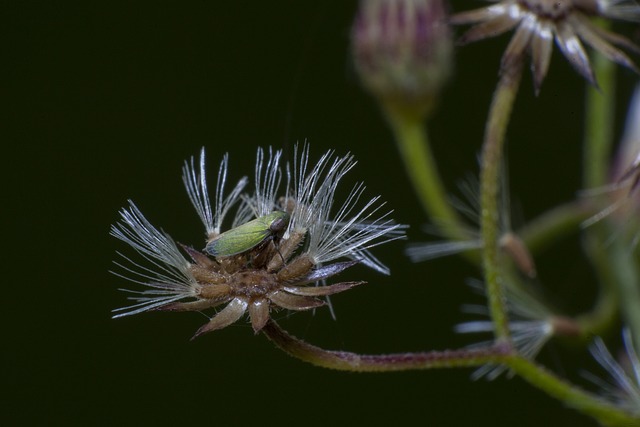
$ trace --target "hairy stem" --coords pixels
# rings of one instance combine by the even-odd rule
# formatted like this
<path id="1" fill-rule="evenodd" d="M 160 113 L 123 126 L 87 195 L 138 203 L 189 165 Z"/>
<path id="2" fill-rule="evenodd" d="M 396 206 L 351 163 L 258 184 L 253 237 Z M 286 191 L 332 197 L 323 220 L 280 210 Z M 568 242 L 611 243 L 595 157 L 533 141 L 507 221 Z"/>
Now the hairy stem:
<path id="1" fill-rule="evenodd" d="M 596 52 L 593 59 L 593 65 L 595 73 L 598 77 L 598 89 L 587 83 L 586 104 L 586 112 L 584 134 L 584 171 L 583 182 L 586 189 L 604 185 L 607 181 L 612 143 L 613 143 L 613 129 L 615 110 L 615 64 L 600 54 Z"/>
<path id="2" fill-rule="evenodd" d="M 530 383 L 563 402 L 610 425 L 622 425 L 631 426 L 638 425 L 639 420 L 633 418 L 619 409 L 592 395 L 564 381 L 545 369 L 511 352 L 509 346 L 499 345 L 482 349 L 456 350 L 373 355 L 363 355 L 347 352 L 326 350 L 307 343 L 287 333 L 275 321 L 270 320 L 262 330 L 275 345 L 293 357 L 320 367 L 353 372 L 389 372 L 478 366 L 488 363 L 502 363 L 508 366 Z"/>
<path id="3" fill-rule="evenodd" d="M 454 350 L 374 355 L 364 355 L 348 352 L 326 350 L 307 343 L 287 333 L 274 321 L 270 320 L 262 330 L 268 338 L 289 355 L 317 366 L 338 370 L 356 372 L 386 372 L 443 368 L 479 366 L 488 363 L 502 363 L 508 355 L 508 349 L 504 347 L 492 347 L 484 349 Z"/>
<path id="4" fill-rule="evenodd" d="M 387 119 L 393 131 L 398 148 L 412 183 L 424 210 L 434 223 L 439 225 L 444 235 L 454 240 L 463 240 L 468 239 L 463 226 L 459 217 L 448 201 L 447 194 L 440 178 L 430 145 L 429 139 L 424 119 L 427 114 L 392 102 L 382 102 L 383 108 Z"/>
<path id="5" fill-rule="evenodd" d="M 508 364 L 518 375 L 531 384 L 543 390 L 551 396 L 578 410 L 595 418 L 605 425 L 610 426 L 640 426 L 640 419 L 631 415 L 599 398 L 562 380 L 541 366 L 521 357 L 516 356 L 510 358 Z"/>
<path id="6" fill-rule="evenodd" d="M 599 279 L 600 291 L 596 307 L 605 306 L 610 300 L 620 305 L 625 324 L 630 328 L 635 343 L 640 342 L 640 293 L 637 286 L 639 273 L 636 262 L 623 238 L 612 240 L 611 236 L 617 232 L 616 228 L 605 219 L 591 226 L 586 230 L 584 244 L 586 251 Z M 607 184 L 613 143 L 613 131 L 615 120 L 615 96 L 616 80 L 614 64 L 601 55 L 595 54 L 593 62 L 595 71 L 599 79 L 599 88 L 587 87 L 585 128 L 584 133 L 584 174 L 583 181 L 586 188 L 600 187 Z M 604 332 L 604 326 L 610 326 L 610 322 L 593 325 L 594 332 Z"/>
<path id="7" fill-rule="evenodd" d="M 485 132 L 482 154 L 480 179 L 481 221 L 481 231 L 484 244 L 483 257 L 483 263 L 487 294 L 491 316 L 493 321 L 497 339 L 501 341 L 509 341 L 509 329 L 505 298 L 499 264 L 499 240 L 500 236 L 499 223 L 499 205 L 500 171 L 506 130 L 517 93 L 522 74 L 522 59 L 517 64 L 502 73 L 492 101 Z"/>
<path id="8" fill-rule="evenodd" d="M 527 247 L 532 254 L 539 253 L 555 242 L 567 235 L 579 232 L 582 223 L 598 212 L 597 207 L 582 200 L 574 200 L 553 208 L 527 223 L 523 228 L 517 231 L 517 233 L 525 243 Z"/>
<path id="9" fill-rule="evenodd" d="M 611 261 L 611 272 L 614 277 L 612 282 L 617 285 L 619 307 L 625 324 L 629 329 L 632 335 L 632 340 L 637 349 L 640 344 L 640 288 L 638 284 L 640 281 L 640 271 L 634 253 L 628 248 L 628 242 L 623 239 L 620 239 L 612 244 L 608 253 Z"/>

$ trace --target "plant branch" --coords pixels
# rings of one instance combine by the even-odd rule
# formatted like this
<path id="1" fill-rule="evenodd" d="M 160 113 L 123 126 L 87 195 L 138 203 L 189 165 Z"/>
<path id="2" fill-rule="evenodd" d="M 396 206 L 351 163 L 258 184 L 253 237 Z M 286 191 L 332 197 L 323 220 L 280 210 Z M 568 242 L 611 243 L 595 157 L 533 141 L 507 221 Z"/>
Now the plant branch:
<path id="1" fill-rule="evenodd" d="M 555 207 L 537 217 L 530 221 L 521 229 L 517 233 L 525 243 L 527 247 L 532 254 L 539 253 L 556 241 L 567 235 L 578 232 L 582 223 L 598 212 L 597 208 L 594 204 L 585 202 L 585 200 L 577 199 Z"/>
<path id="2" fill-rule="evenodd" d="M 447 193 L 441 180 L 431 148 L 424 118 L 428 114 L 423 111 L 405 107 L 397 103 L 388 101 L 382 103 L 383 110 L 391 127 L 400 153 L 416 193 L 424 210 L 434 223 L 440 227 L 444 235 L 453 240 L 466 240 L 470 237 L 464 232 L 464 227 L 457 213 L 451 206 L 447 197 Z"/>
<path id="3" fill-rule="evenodd" d="M 320 367 L 351 372 L 389 372 L 443 368 L 471 367 L 491 363 L 504 363 L 531 384 L 543 390 L 550 395 L 583 412 L 611 425 L 620 425 L 633 426 L 638 425 L 639 421 L 619 409 L 592 395 L 562 380 L 552 373 L 520 356 L 511 353 L 508 346 L 500 345 L 483 349 L 455 350 L 375 355 L 364 355 L 348 352 L 326 350 L 303 341 L 287 333 L 275 321 L 270 320 L 262 330 L 275 345 L 293 357 Z"/>
<path id="4" fill-rule="evenodd" d="M 506 130 L 522 76 L 522 58 L 512 67 L 502 72 L 491 106 L 485 131 L 482 153 L 480 183 L 481 217 L 481 231 L 484 244 L 483 257 L 483 265 L 490 311 L 498 341 L 509 341 L 509 332 L 508 319 L 502 279 L 499 269 L 499 241 L 500 235 L 499 224 L 500 220 L 498 203 L 500 183 L 500 171 Z"/>
<path id="5" fill-rule="evenodd" d="M 303 341 L 287 333 L 275 321 L 270 320 L 262 330 L 268 338 L 282 350 L 294 357 L 317 366 L 332 369 L 355 372 L 385 372 L 432 369 L 439 368 L 467 367 L 478 366 L 488 363 L 501 363 L 506 359 L 509 350 L 505 347 L 490 347 L 483 349 L 453 350 L 375 355 L 364 355 L 348 352 L 326 350 Z"/>
<path id="6" fill-rule="evenodd" d="M 615 110 L 615 94 L 616 84 L 614 63 L 597 52 L 595 52 L 592 60 L 595 73 L 598 77 L 598 88 L 587 83 L 585 124 L 584 131 L 584 172 L 583 183 L 586 188 L 592 188 L 604 185 L 607 181 L 612 143 L 613 143 L 613 129 Z M 603 20 L 600 25 L 606 25 Z"/>
<path id="7" fill-rule="evenodd" d="M 602 399 L 564 381 L 543 367 L 522 357 L 514 356 L 509 359 L 508 365 L 522 378 L 534 386 L 544 391 L 551 396 L 578 410 L 595 418 L 605 425 L 610 426 L 640 426 L 640 419 L 629 414 Z"/>

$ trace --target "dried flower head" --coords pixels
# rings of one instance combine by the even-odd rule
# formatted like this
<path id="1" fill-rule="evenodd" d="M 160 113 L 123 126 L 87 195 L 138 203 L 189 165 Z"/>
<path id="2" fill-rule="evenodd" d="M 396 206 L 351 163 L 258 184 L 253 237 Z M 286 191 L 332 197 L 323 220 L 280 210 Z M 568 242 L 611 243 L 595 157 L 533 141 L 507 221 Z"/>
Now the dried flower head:
<path id="1" fill-rule="evenodd" d="M 640 6 L 633 0 L 489 0 L 494 4 L 478 9 L 459 13 L 453 16 L 451 22 L 455 24 L 476 24 L 461 37 L 460 43 L 468 43 L 499 35 L 515 28 L 515 33 L 502 58 L 501 72 L 509 71 L 521 59 L 527 49 L 532 57 L 532 65 L 535 87 L 538 92 L 547 73 L 550 62 L 553 40 L 574 68 L 593 85 L 597 84 L 583 43 L 587 44 L 610 60 L 639 72 L 638 69 L 626 54 L 616 47 L 616 45 L 638 53 L 640 49 L 628 39 L 604 29 L 592 22 L 591 18 L 598 17 L 629 21 L 640 21 Z"/>
<path id="2" fill-rule="evenodd" d="M 591 353 L 598 363 L 607 371 L 610 376 L 610 380 L 606 381 L 588 372 L 585 376 L 596 385 L 600 387 L 602 396 L 607 400 L 627 411 L 636 415 L 640 414 L 640 360 L 634 346 L 630 331 L 624 328 L 623 332 L 624 350 L 625 368 L 613 357 L 602 340 L 597 336 L 590 347 Z"/>
<path id="3" fill-rule="evenodd" d="M 193 158 L 183 167 L 183 179 L 189 196 L 205 228 L 207 245 L 204 251 L 180 245 L 190 260 L 185 257 L 171 237 L 152 226 L 133 203 L 121 211 L 121 220 L 111 228 L 111 234 L 134 248 L 147 263 L 140 263 L 122 255 L 126 263 L 116 263 L 122 270 L 118 275 L 149 288 L 143 291 L 134 291 L 134 305 L 114 310 L 119 317 L 151 310 L 198 311 L 224 305 L 195 335 L 226 327 L 235 322 L 248 312 L 255 332 L 260 331 L 269 319 L 272 310 L 283 309 L 299 311 L 312 309 L 325 304 L 318 298 L 347 290 L 364 282 L 345 282 L 323 286 L 313 286 L 360 262 L 383 273 L 389 272 L 367 249 L 404 236 L 404 226 L 395 223 L 389 216 L 391 212 L 380 212 L 384 204 L 376 197 L 363 204 L 359 203 L 365 188 L 362 184 L 356 185 L 342 205 L 334 208 L 337 186 L 346 173 L 356 164 L 352 156 L 335 157 L 333 151 L 326 152 L 315 166 L 309 167 L 309 147 L 305 146 L 300 152 L 296 151 L 293 165 L 287 165 L 287 187 L 280 195 L 282 172 L 280 164 L 282 152 L 258 149 L 254 193 L 246 192 L 247 178 L 242 178 L 229 193 L 225 194 L 228 164 L 228 156 L 224 157 L 219 169 L 213 208 L 209 199 L 205 170 L 205 155 L 203 149 L 198 163 Z M 225 230 L 226 218 L 233 207 L 236 212 L 229 228 Z"/>

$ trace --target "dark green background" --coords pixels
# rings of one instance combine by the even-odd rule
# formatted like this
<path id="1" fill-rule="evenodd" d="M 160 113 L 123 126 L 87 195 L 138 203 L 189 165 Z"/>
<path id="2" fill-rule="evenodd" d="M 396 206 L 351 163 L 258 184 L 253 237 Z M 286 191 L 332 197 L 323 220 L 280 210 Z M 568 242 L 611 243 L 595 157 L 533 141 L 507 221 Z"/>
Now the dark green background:
<path id="1" fill-rule="evenodd" d="M 165 3 L 112 2 L 75 4 L 61 2 L 21 3 L 20 10 L 7 10 L 0 39 L 2 62 L 4 196 L 4 346 L 2 416 L 7 424 L 74 425 L 409 425 L 596 425 L 591 421 L 516 379 L 470 382 L 468 370 L 372 374 L 352 374 L 324 370 L 292 359 L 252 332 L 246 321 L 190 342 L 189 338 L 206 319 L 198 313 L 150 313 L 111 321 L 110 310 L 125 304 L 125 295 L 116 290 L 128 284 L 107 272 L 122 244 L 107 235 L 119 209 L 132 197 L 151 222 L 182 242 L 197 244 L 202 240 L 202 227 L 181 186 L 181 163 L 205 145 L 213 165 L 229 151 L 233 178 L 252 173 L 256 146 L 284 147 L 289 154 L 295 141 L 310 141 L 315 159 L 328 148 L 353 152 L 360 161 L 349 179 L 366 182 L 369 195 L 383 194 L 398 221 L 412 225 L 411 240 L 426 240 L 419 227 L 427 221 L 413 195 L 389 132 L 372 101 L 360 88 L 348 57 L 349 28 L 357 2 L 332 0 L 319 2 L 207 1 Z M 281 322 L 290 331 L 326 348 L 372 353 L 452 348 L 471 343 L 470 338 L 453 335 L 452 326 L 465 318 L 459 311 L 460 304 L 479 300 L 464 285 L 466 277 L 478 277 L 477 270 L 454 258 L 413 266 L 402 256 L 403 243 L 393 243 L 373 251 L 393 269 L 388 278 L 355 266 L 344 277 L 370 283 L 333 299 L 339 321 L 331 320 L 326 311 L 298 314 Z M 525 220 L 572 196 L 579 186 L 583 84 L 557 52 L 539 99 L 533 97 L 529 73 L 525 77 L 509 135 L 512 187 Z M 475 172 L 486 110 L 495 83 L 500 54 L 508 39 L 504 37 L 458 50 L 457 71 L 431 127 L 434 148 L 449 189 L 467 172 Z M 570 310 L 588 304 L 589 272 L 569 257 L 542 259 L 541 275 Z M 576 372 L 575 362 L 558 356 L 567 350 L 555 344 L 542 358 L 560 372 Z M 633 75 L 622 71 L 621 106 L 626 102 Z M 584 351 L 569 350 L 578 358 L 586 358 Z M 459 9 L 479 5 L 460 1 Z"/>

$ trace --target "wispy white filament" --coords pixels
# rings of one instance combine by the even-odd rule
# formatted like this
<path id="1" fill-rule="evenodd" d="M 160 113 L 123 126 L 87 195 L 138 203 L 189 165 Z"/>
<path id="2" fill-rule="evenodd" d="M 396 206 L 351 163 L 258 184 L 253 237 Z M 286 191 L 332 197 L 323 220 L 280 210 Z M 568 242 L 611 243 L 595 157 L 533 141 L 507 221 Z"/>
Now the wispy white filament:
<path id="1" fill-rule="evenodd" d="M 444 240 L 413 244 L 409 245 L 405 251 L 406 255 L 414 262 L 421 262 L 474 250 L 481 249 L 484 245 L 479 231 L 480 223 L 480 199 L 479 182 L 476 175 L 469 174 L 458 182 L 458 187 L 462 197 L 451 196 L 451 205 L 472 223 L 475 228 L 463 226 L 456 224 L 443 224 L 443 228 L 450 227 L 463 234 L 469 236 L 469 240 Z M 499 220 L 501 233 L 507 233 L 511 231 L 511 205 L 506 162 L 503 162 L 500 169 L 499 210 Z M 435 234 L 443 234 L 438 227 L 425 226 L 425 231 Z"/>
<path id="2" fill-rule="evenodd" d="M 325 153 L 319 160 L 309 173 L 307 172 L 309 152 L 309 145 L 304 145 L 298 163 L 298 148 L 295 148 L 293 168 L 293 179 L 289 176 L 288 181 L 293 183 L 293 189 L 289 191 L 294 202 L 293 211 L 291 215 L 289 230 L 295 230 L 299 232 L 305 232 L 324 223 L 328 218 L 330 209 L 334 194 L 335 188 L 331 191 L 330 183 L 336 180 L 335 174 L 341 167 L 342 175 L 355 165 L 352 156 L 348 155 L 335 160 L 329 172 L 325 174 L 325 170 L 334 153 L 332 150 Z M 336 178 L 339 180 L 341 176 Z"/>
<path id="3" fill-rule="evenodd" d="M 365 188 L 361 183 L 355 186 L 343 204 L 338 207 L 337 212 L 332 214 L 336 190 L 341 180 L 356 164 L 351 154 L 335 158 L 332 150 L 324 154 L 312 169 L 308 173 L 308 146 L 304 146 L 298 162 L 297 149 L 294 157 L 293 176 L 288 179 L 295 189 L 291 190 L 295 204 L 290 223 L 290 230 L 304 231 L 308 233 L 308 253 L 316 263 L 325 263 L 343 257 L 356 259 L 373 268 L 384 273 L 388 272 L 385 266 L 369 253 L 365 249 L 393 240 L 404 237 L 404 226 L 398 224 L 389 218 L 390 212 L 378 214 L 384 203 L 378 203 L 379 197 L 374 197 L 358 209 L 359 201 Z"/>
<path id="4" fill-rule="evenodd" d="M 610 18 L 635 22 L 640 22 L 640 5 L 634 0 L 597 0 L 599 11 L 605 16 Z"/>
<path id="5" fill-rule="evenodd" d="M 519 354 L 529 359 L 533 360 L 553 334 L 553 326 L 549 321 L 541 320 L 509 321 L 509 329 L 512 336 L 512 341 Z M 472 321 L 456 325 L 455 331 L 459 333 L 493 333 L 495 328 L 492 321 Z M 474 380 L 485 378 L 491 381 L 495 379 L 508 369 L 504 365 L 486 364 L 474 371 L 470 377 Z M 469 346 L 469 348 L 484 348 L 491 344 L 491 342 L 482 342 Z"/>
<path id="6" fill-rule="evenodd" d="M 175 243 L 169 236 L 152 226 L 131 200 L 129 208 L 120 210 L 121 221 L 112 226 L 110 234 L 133 247 L 147 262 L 148 266 L 142 265 L 119 253 L 129 265 L 114 262 L 124 273 L 114 272 L 113 273 L 130 281 L 141 284 L 149 288 L 144 291 L 127 291 L 139 295 L 130 299 L 138 302 L 134 305 L 114 310 L 114 318 L 138 313 L 159 307 L 181 299 L 195 296 L 196 290 L 198 286 L 195 279 L 189 269 L 190 263 L 183 257 Z"/>
<path id="7" fill-rule="evenodd" d="M 521 355 L 529 359 L 533 360 L 548 341 L 555 333 L 552 321 L 552 314 L 548 308 L 536 298 L 524 290 L 509 285 L 505 287 L 509 314 L 509 328 L 514 346 Z M 494 333 L 494 325 L 492 321 L 484 320 L 478 320 L 457 324 L 454 330 L 459 333 Z M 508 370 L 504 365 L 487 364 L 475 370 L 470 377 L 475 380 L 482 378 L 493 380 Z M 463 312 L 489 316 L 489 311 L 486 306 L 472 305 L 464 305 Z M 481 281 L 469 281 L 470 286 L 479 291 L 484 287 Z M 492 344 L 488 341 L 473 344 L 468 348 L 483 348 Z"/>
<path id="8" fill-rule="evenodd" d="M 247 178 L 241 179 L 226 197 L 224 192 L 227 179 L 228 155 L 224 156 L 218 170 L 213 210 L 209 197 L 205 164 L 205 151 L 201 150 L 199 162 L 193 157 L 183 165 L 182 177 L 187 193 L 203 224 L 209 240 L 223 232 L 223 223 L 231 208 L 237 207 L 231 227 L 236 227 L 254 218 L 266 215 L 276 209 L 290 212 L 290 222 L 283 238 L 288 238 L 294 230 L 304 236 L 303 250 L 319 266 L 342 257 L 354 259 L 380 272 L 388 274 L 388 268 L 367 250 L 373 246 L 404 237 L 406 226 L 395 223 L 390 217 L 391 212 L 379 213 L 384 205 L 377 196 L 364 203 L 360 203 L 365 188 L 363 184 L 356 185 L 343 203 L 334 209 L 335 192 L 342 178 L 356 164 L 352 156 L 334 157 L 334 151 L 327 151 L 312 168 L 309 163 L 309 146 L 305 145 L 299 155 L 296 147 L 293 165 L 287 164 L 287 187 L 283 199 L 279 199 L 282 151 L 269 149 L 267 156 L 263 149 L 258 148 L 255 170 L 255 190 L 253 194 L 246 193 Z M 191 265 L 180 252 L 176 244 L 169 236 L 152 226 L 131 201 L 129 208 L 121 210 L 121 221 L 112 226 L 111 234 L 134 248 L 144 260 L 142 264 L 120 254 L 126 262 L 117 264 L 122 272 L 113 273 L 147 288 L 142 291 L 127 291 L 137 295 L 131 298 L 136 304 L 115 310 L 117 317 L 138 313 L 160 307 L 185 298 L 196 298 L 200 287 L 190 271 Z"/>
<path id="9" fill-rule="evenodd" d="M 597 336 L 590 347 L 591 353 L 598 363 L 607 371 L 611 378 L 612 383 L 601 380 L 593 375 L 588 375 L 589 379 L 601 387 L 604 397 L 611 400 L 615 403 L 634 413 L 640 413 L 640 362 L 632 340 L 630 331 L 626 327 L 623 331 L 623 336 L 625 352 L 631 367 L 630 371 L 624 370 L 611 354 L 602 340 Z"/>
<path id="10" fill-rule="evenodd" d="M 271 213 L 276 207 L 276 200 L 281 180 L 281 175 L 280 162 L 282 154 L 281 150 L 273 151 L 270 147 L 268 159 L 265 161 L 264 149 L 258 147 L 257 154 L 255 176 L 255 194 L 252 201 L 255 217 L 260 217 Z"/>
<path id="11" fill-rule="evenodd" d="M 219 167 L 218 175 L 216 184 L 215 205 L 215 210 L 212 211 L 208 191 L 206 179 L 205 158 L 205 151 L 203 147 L 200 154 L 199 171 L 196 170 L 194 157 L 191 157 L 190 162 L 185 162 L 183 169 L 183 181 L 190 199 L 206 229 L 206 233 L 209 239 L 218 235 L 222 232 L 222 224 L 229 210 L 239 199 L 248 181 L 246 177 L 241 178 L 229 195 L 225 199 L 224 190 L 227 176 L 228 164 L 228 154 L 224 155 Z"/>
<path id="12" fill-rule="evenodd" d="M 414 244 L 407 247 L 405 254 L 414 262 L 421 262 L 463 252 L 474 249 L 479 249 L 483 247 L 483 242 L 479 239 L 477 240 L 443 241 Z"/>

